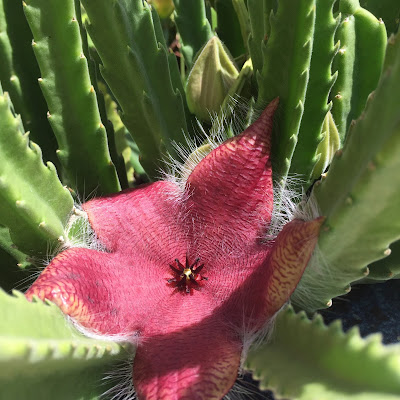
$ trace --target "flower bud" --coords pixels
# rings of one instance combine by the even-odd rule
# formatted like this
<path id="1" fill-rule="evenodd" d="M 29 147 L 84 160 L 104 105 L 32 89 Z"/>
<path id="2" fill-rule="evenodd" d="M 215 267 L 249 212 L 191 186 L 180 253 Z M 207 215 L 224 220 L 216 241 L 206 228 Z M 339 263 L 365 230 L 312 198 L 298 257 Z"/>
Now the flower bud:
<path id="1" fill-rule="evenodd" d="M 199 147 L 194 150 L 187 158 L 184 164 L 182 169 L 183 173 L 183 178 L 186 180 L 190 174 L 203 158 L 207 156 L 213 149 L 212 145 L 208 143 L 206 143 Z"/>
<path id="2" fill-rule="evenodd" d="M 322 131 L 325 135 L 323 139 L 319 144 L 316 152 L 319 158 L 315 165 L 311 175 L 312 179 L 318 179 L 320 176 L 326 169 L 329 165 L 335 153 L 340 147 L 340 142 L 339 133 L 330 111 L 329 110 L 323 122 Z"/>
<path id="3" fill-rule="evenodd" d="M 189 110 L 202 120 L 210 121 L 210 113 L 219 112 L 225 98 L 234 82 L 239 74 L 227 50 L 217 36 L 213 36 L 207 43 L 200 52 L 195 62 L 189 75 L 186 90 L 186 94 Z"/>
<path id="4" fill-rule="evenodd" d="M 161 19 L 167 18 L 170 16 L 174 9 L 174 5 L 173 0 L 152 0 L 148 2 L 156 9 L 156 10 L 158 14 Z"/>

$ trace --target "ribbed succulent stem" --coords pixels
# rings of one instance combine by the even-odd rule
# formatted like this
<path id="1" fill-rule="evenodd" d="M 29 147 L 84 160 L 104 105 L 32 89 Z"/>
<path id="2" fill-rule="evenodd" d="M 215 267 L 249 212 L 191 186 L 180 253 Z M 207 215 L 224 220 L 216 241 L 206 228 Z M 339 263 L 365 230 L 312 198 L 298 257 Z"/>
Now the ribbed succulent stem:
<path id="1" fill-rule="evenodd" d="M 19 251 L 15 246 L 11 240 L 8 228 L 0 225 L 0 258 L 1 262 L 0 269 L 0 288 L 10 293 L 12 289 L 25 290 L 34 280 L 28 268 L 31 265 L 26 254 Z"/>
<path id="2" fill-rule="evenodd" d="M 385 23 L 386 28 L 389 35 L 397 31 L 400 23 L 400 3 L 396 0 L 360 0 L 361 6 L 367 9 L 378 18 L 381 18 Z"/>
<path id="3" fill-rule="evenodd" d="M 105 129 L 100 117 L 95 91 L 89 76 L 87 59 L 83 52 L 79 24 L 76 18 L 73 0 L 57 0 L 50 3 L 44 0 L 27 0 L 24 4 L 25 12 L 34 37 L 33 47 L 39 64 L 42 75 L 39 82 L 47 102 L 49 110 L 48 118 L 56 136 L 59 147 L 57 153 L 63 168 L 63 174 L 68 185 L 77 190 L 81 196 L 114 192 L 120 189 L 115 169 L 109 154 Z"/>
<path id="4" fill-rule="evenodd" d="M 83 31 L 85 40 L 83 43 L 85 52 L 89 61 L 89 70 L 97 98 L 101 120 L 106 122 L 104 124 L 106 131 L 109 150 L 112 161 L 115 166 L 118 177 L 120 183 L 121 189 L 125 189 L 129 187 L 127 172 L 123 157 L 117 152 L 117 146 L 116 129 L 108 115 L 105 97 L 102 91 L 99 87 L 99 83 L 104 83 L 100 70 L 100 64 L 92 56 L 94 52 L 91 52 L 88 44 L 88 38 L 86 29 L 83 25 L 81 19 L 80 21 L 81 31 Z M 80 0 L 75 0 L 76 4 L 80 4 Z"/>
<path id="5" fill-rule="evenodd" d="M 88 35 L 82 21 L 81 8 L 81 4 L 79 0 L 74 0 L 75 4 L 75 8 L 76 18 L 79 24 L 82 42 L 83 52 L 88 61 L 88 66 L 90 78 L 94 88 L 96 95 L 101 121 L 103 121 L 107 137 L 107 141 L 111 159 L 116 169 L 121 188 L 124 189 L 128 187 L 128 181 L 123 158 L 118 155 L 116 149 L 116 141 L 114 127 L 107 115 L 105 101 L 103 93 L 99 88 L 98 81 L 101 76 L 99 66 L 96 61 L 91 55 L 88 42 Z"/>
<path id="6" fill-rule="evenodd" d="M 379 334 L 371 335 L 362 339 L 357 326 L 345 333 L 339 321 L 332 322 L 329 326 L 325 325 L 320 314 L 310 321 L 304 312 L 295 314 L 291 308 L 287 308 L 277 316 L 270 339 L 250 352 L 247 362 L 248 368 L 254 371 L 254 378 L 260 381 L 261 388 L 273 390 L 278 398 L 298 400 L 379 400 L 396 400 L 400 392 L 400 346 L 385 347 Z"/>
<path id="7" fill-rule="evenodd" d="M 175 22 L 180 35 L 183 46 L 182 49 L 186 65 L 190 68 L 192 66 L 195 56 L 199 51 L 208 41 L 213 35 L 209 21 L 207 19 L 205 5 L 203 0 L 174 0 L 175 10 Z"/>
<path id="8" fill-rule="evenodd" d="M 270 16 L 273 9 L 274 0 L 247 0 L 249 20 L 249 27 L 250 31 L 248 41 L 248 46 L 254 69 L 256 75 L 262 70 L 263 64 L 263 52 L 265 44 L 269 37 L 270 33 Z"/>
<path id="9" fill-rule="evenodd" d="M 400 102 L 400 38 L 398 34 L 397 38 L 396 55 L 386 67 L 376 90 L 370 97 L 365 110 L 359 119 L 352 124 L 344 148 L 337 152 L 325 179 L 315 185 L 313 192 L 321 214 L 327 217 L 325 225 L 321 232 L 319 242 L 322 262 L 328 267 L 321 270 L 307 268 L 299 287 L 308 287 L 308 297 L 303 303 L 306 309 L 313 310 L 328 305 L 331 298 L 346 293 L 349 289 L 349 284 L 364 277 L 368 273 L 367 264 L 390 255 L 389 245 L 400 238 L 400 219 L 393 217 L 400 213 L 400 124 L 399 106 Z"/>
<path id="10" fill-rule="evenodd" d="M 340 137 L 343 142 L 352 120 L 358 118 L 365 106 L 369 94 L 375 89 L 380 76 L 385 55 L 387 37 L 384 23 L 359 5 L 359 0 L 341 0 L 339 4 L 339 10 L 342 14 L 341 21 L 335 38 L 340 42 L 340 48 L 333 62 L 333 71 L 338 71 L 338 77 L 332 90 L 331 99 L 333 103 L 332 114 L 339 131 Z"/>
<path id="11" fill-rule="evenodd" d="M 398 240 L 391 244 L 390 247 L 391 252 L 389 256 L 368 265 L 369 275 L 360 282 L 364 283 L 374 283 L 377 281 L 385 281 L 389 279 L 395 278 L 399 279 L 400 269 L 400 241 Z"/>
<path id="12" fill-rule="evenodd" d="M 109 121 L 111 121 L 114 131 L 116 147 L 116 151 L 119 156 L 123 158 L 125 164 L 125 168 L 128 182 L 131 186 L 135 179 L 133 174 L 145 176 L 145 172 L 139 161 L 139 150 L 132 137 L 121 120 L 118 110 L 117 105 L 110 94 L 111 93 L 106 92 L 107 88 L 104 84 L 101 89 L 105 100 L 106 110 Z"/>
<path id="13" fill-rule="evenodd" d="M 56 305 L 36 300 L 29 302 L 22 293 L 15 291 L 12 296 L 5 293 L 0 288 L 0 306 L 2 311 L 0 325 L 0 384 L 3 398 L 11 400 L 32 398 L 43 399 L 49 399 L 56 398 L 61 400 L 84 399 L 99 399 L 110 386 L 102 379 L 116 368 L 115 363 L 127 362 L 133 351 L 126 345 L 121 345 L 110 341 L 87 338 L 81 334 L 70 324 L 66 323 L 65 317 Z"/>
<path id="14" fill-rule="evenodd" d="M 218 17 L 218 21 L 217 34 L 221 40 L 229 50 L 233 57 L 235 58 L 245 54 L 245 50 L 244 43 L 238 16 L 233 5 L 233 0 L 215 0 L 215 6 Z M 243 0 L 239 0 L 243 5 L 245 13 L 247 13 Z"/>
<path id="15" fill-rule="evenodd" d="M 16 74 L 12 58 L 13 52 L 11 43 L 7 33 L 7 23 L 3 7 L 3 0 L 0 0 L 0 61 L 1 59 L 0 68 L 0 80 L 4 90 L 8 92 L 13 101 L 14 107 L 18 113 L 22 113 L 23 107 L 24 107 L 20 82 Z"/>
<path id="16" fill-rule="evenodd" d="M 0 165 L 0 224 L 7 226 L 10 230 L 10 234 L 13 241 L 20 249 L 28 254 L 45 256 L 49 250 L 53 250 L 65 240 L 64 227 L 73 206 L 73 200 L 68 190 L 64 188 L 58 179 L 54 165 L 48 162 L 46 167 L 43 163 L 40 149 L 35 143 L 30 142 L 24 131 L 21 119 L 15 115 L 7 93 L 3 93 L 0 87 L 0 157 L 2 161 Z"/>
<path id="17" fill-rule="evenodd" d="M 185 143 L 183 131 L 187 131 L 186 117 L 187 111 L 182 94 L 183 90 L 175 56 L 168 53 L 158 17 L 155 12 L 140 0 L 127 1 L 123 0 L 112 2 L 105 0 L 82 0 L 90 20 L 88 31 L 97 49 L 103 63 L 102 74 L 122 109 L 122 120 L 134 138 L 140 149 L 142 157 L 141 162 L 147 173 L 153 178 L 159 175 L 160 168 L 165 164 L 161 161 L 167 151 L 175 155 L 175 149 L 170 141 L 174 140 L 179 143 Z"/>
<path id="18" fill-rule="evenodd" d="M 12 242 L 9 231 L 9 228 L 4 226 L 0 225 L 0 249 L 5 252 L 1 254 L 6 253 L 12 257 L 15 270 L 18 270 L 17 266 L 21 268 L 24 268 L 31 264 L 27 260 L 27 255 L 18 250 L 13 242 Z M 1 279 L 5 278 L 3 272 L 0 268 L 1 273 L 0 274 Z M 14 283 L 19 280 L 15 278 Z M 1 283 L 0 287 L 4 287 Z"/>
<path id="19" fill-rule="evenodd" d="M 309 80 L 307 88 L 304 106 L 304 110 L 298 135 L 298 139 L 291 163 L 290 172 L 300 175 L 307 183 L 310 180 L 312 171 L 320 156 L 317 152 L 317 146 L 323 139 L 323 133 L 322 128 L 325 117 L 331 106 L 328 102 L 329 93 L 337 76 L 332 76 L 331 70 L 332 60 L 338 49 L 334 42 L 334 35 L 339 22 L 338 18 L 333 18 L 332 9 L 335 0 L 329 0 L 327 1 L 317 1 L 316 6 L 315 29 L 309 73 Z"/>
<path id="20" fill-rule="evenodd" d="M 16 112 L 20 114 L 26 130 L 30 132 L 31 138 L 41 147 L 44 159 L 53 162 L 58 168 L 59 162 L 56 156 L 57 141 L 46 117 L 48 109 L 37 81 L 40 75 L 39 69 L 31 45 L 32 35 L 25 17 L 21 1 L 9 0 L 0 0 L 0 80 L 5 91 L 9 92 L 12 101 Z"/>
<path id="21" fill-rule="evenodd" d="M 284 181 L 289 169 L 292 157 L 297 141 L 297 137 L 303 112 L 306 92 L 309 76 L 315 21 L 315 0 L 309 0 L 294 2 L 287 0 L 281 0 L 277 12 L 270 17 L 271 33 L 265 48 L 262 70 L 258 77 L 259 91 L 257 106 L 262 108 L 276 97 L 280 97 L 280 103 L 277 115 L 279 122 L 275 127 L 273 139 L 274 173 L 280 179 Z"/>

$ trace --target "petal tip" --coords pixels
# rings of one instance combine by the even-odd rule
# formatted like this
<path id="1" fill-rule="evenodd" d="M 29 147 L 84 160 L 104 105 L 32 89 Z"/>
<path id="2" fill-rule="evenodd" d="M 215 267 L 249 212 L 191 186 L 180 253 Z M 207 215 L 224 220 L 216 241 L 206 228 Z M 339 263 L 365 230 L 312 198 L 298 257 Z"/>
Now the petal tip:
<path id="1" fill-rule="evenodd" d="M 269 260 L 269 265 L 271 272 L 266 299 L 268 314 L 272 315 L 282 307 L 286 303 L 298 284 L 306 268 L 313 253 L 318 240 L 320 229 L 326 218 L 324 217 L 319 217 L 310 221 L 305 221 L 298 219 L 292 221 L 284 226 L 277 239 L 272 249 Z"/>
<path id="2" fill-rule="evenodd" d="M 279 105 L 280 98 L 278 97 L 276 97 L 268 104 L 262 113 L 260 117 L 261 118 L 269 119 L 272 118 Z"/>

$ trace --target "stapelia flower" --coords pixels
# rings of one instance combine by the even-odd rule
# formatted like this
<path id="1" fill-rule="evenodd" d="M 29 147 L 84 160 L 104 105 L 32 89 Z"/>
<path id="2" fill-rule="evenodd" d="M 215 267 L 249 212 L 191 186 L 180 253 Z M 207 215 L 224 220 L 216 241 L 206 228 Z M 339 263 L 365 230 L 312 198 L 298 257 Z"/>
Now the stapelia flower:
<path id="1" fill-rule="evenodd" d="M 229 140 L 208 154 L 192 171 L 183 190 L 175 183 L 162 181 L 87 202 L 83 207 L 94 230 L 108 252 L 79 248 L 70 248 L 57 255 L 26 294 L 30 300 L 34 295 L 51 300 L 80 325 L 97 334 L 121 336 L 138 344 L 133 367 L 133 381 L 139 399 L 220 399 L 232 386 L 236 379 L 241 357 L 245 332 L 258 332 L 287 301 L 299 281 L 315 246 L 322 219 L 307 222 L 296 219 L 287 224 L 273 242 L 266 243 L 263 237 L 270 221 L 273 205 L 272 174 L 270 156 L 270 141 L 273 115 L 277 105 L 277 99 L 267 107 L 258 120 L 241 134 Z"/>

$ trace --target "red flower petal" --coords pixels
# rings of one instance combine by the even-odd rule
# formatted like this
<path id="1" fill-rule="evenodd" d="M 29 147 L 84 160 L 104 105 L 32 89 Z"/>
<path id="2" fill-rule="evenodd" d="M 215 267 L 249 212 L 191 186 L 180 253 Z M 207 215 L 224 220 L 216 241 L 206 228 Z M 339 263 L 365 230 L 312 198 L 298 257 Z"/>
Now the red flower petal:
<path id="1" fill-rule="evenodd" d="M 274 99 L 268 106 L 256 122 L 249 127 L 240 135 L 229 140 L 214 150 L 197 165 L 187 180 L 187 186 L 191 195 L 186 204 L 192 218 L 195 222 L 194 227 L 204 240 L 199 240 L 191 244 L 201 255 L 203 249 L 207 250 L 216 243 L 224 243 L 225 254 L 241 245 L 252 244 L 261 233 L 260 229 L 269 223 L 272 211 L 273 201 L 272 173 L 270 155 L 271 136 L 273 121 L 273 115 L 278 105 L 278 99 Z"/>
<path id="2" fill-rule="evenodd" d="M 217 305 L 209 290 L 201 290 L 191 294 L 174 290 L 166 282 L 171 276 L 168 265 L 159 265 L 137 253 L 134 261 L 118 253 L 108 253 L 74 247 L 59 254 L 43 272 L 25 295 L 30 299 L 35 295 L 42 299 L 46 298 L 59 306 L 64 313 L 70 316 L 81 325 L 99 334 L 123 336 L 130 339 L 139 332 L 142 337 L 150 337 L 156 335 L 165 335 L 189 326 L 193 326 L 212 316 Z"/>
<path id="3" fill-rule="evenodd" d="M 242 347 L 240 340 L 232 335 L 232 330 L 214 319 L 207 321 L 184 330 L 173 332 L 165 336 L 155 336 L 143 341 L 138 348 L 133 367 L 133 381 L 139 398 L 149 400 L 205 400 L 220 399 L 233 386 L 238 372 Z M 180 313 L 191 312 L 181 308 Z"/>
<path id="4" fill-rule="evenodd" d="M 209 289 L 212 293 L 214 301 L 221 305 L 218 318 L 228 320 L 232 327 L 236 327 L 238 332 L 256 332 L 287 302 L 300 280 L 312 254 L 318 240 L 319 230 L 325 218 L 321 217 L 311 221 L 294 220 L 285 225 L 272 246 L 268 247 L 264 245 L 255 246 L 253 254 L 249 252 L 243 260 L 237 260 L 233 268 L 234 275 L 228 265 L 227 271 L 221 270 L 218 276 L 217 269 L 211 269 Z"/>
<path id="5" fill-rule="evenodd" d="M 167 266 L 176 258 L 184 259 L 190 238 L 185 231 L 184 227 L 179 191 L 175 184 L 168 182 L 157 182 L 134 189 L 129 189 L 116 194 L 94 199 L 84 204 L 83 209 L 87 212 L 91 226 L 100 240 L 110 251 L 123 253 L 135 259 L 137 254 L 145 254 L 159 264 Z"/>
<path id="6" fill-rule="evenodd" d="M 294 220 L 286 224 L 278 236 L 268 256 L 264 262 L 248 280 L 242 289 L 242 295 L 246 300 L 246 311 L 243 313 L 248 316 L 248 320 L 247 325 L 256 331 L 262 327 L 263 323 L 273 316 L 289 299 L 301 278 L 317 243 L 321 225 L 324 221 L 323 216 L 314 220 L 306 222 L 301 220 Z M 227 311 L 233 317 L 234 309 Z M 238 315 L 237 319 L 243 318 L 242 315 Z"/>
<path id="7" fill-rule="evenodd" d="M 171 289 L 166 285 L 167 269 L 161 270 L 160 266 L 138 254 L 131 260 L 117 253 L 106 253 L 93 250 L 78 248 L 71 248 L 59 254 L 43 272 L 25 295 L 29 298 L 35 295 L 42 299 L 49 299 L 59 306 L 64 313 L 70 316 L 83 326 L 94 332 L 109 335 L 117 335 L 130 337 L 142 329 L 148 320 L 150 315 L 154 313 L 156 304 L 168 300 L 171 295 Z"/>

